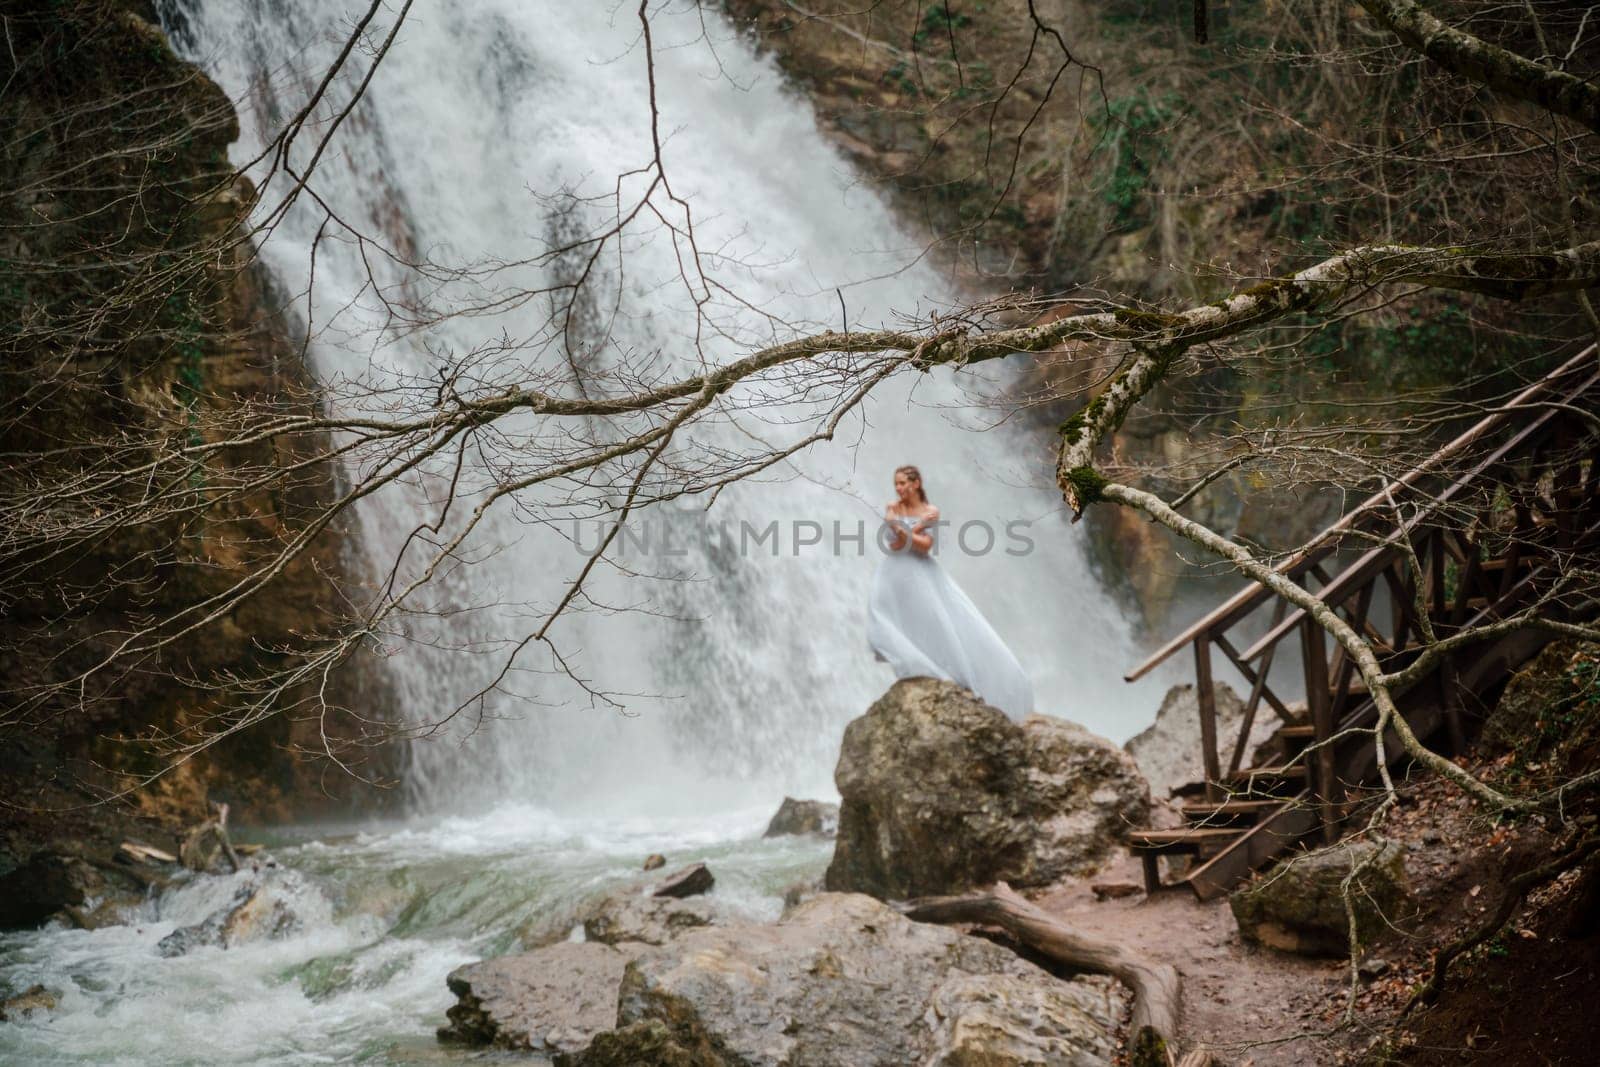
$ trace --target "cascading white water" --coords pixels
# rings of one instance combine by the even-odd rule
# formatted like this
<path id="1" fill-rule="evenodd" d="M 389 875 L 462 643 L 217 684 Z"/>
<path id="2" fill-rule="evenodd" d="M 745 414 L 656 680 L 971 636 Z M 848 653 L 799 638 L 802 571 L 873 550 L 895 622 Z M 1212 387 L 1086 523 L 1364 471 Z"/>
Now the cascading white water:
<path id="1" fill-rule="evenodd" d="M 826 793 L 841 729 L 892 681 L 864 644 L 864 602 L 877 551 L 870 539 L 896 464 L 918 462 L 947 519 L 987 521 L 1003 538 L 987 556 L 958 552 L 950 528 L 943 557 L 1034 677 L 1041 708 L 1120 740 L 1144 724 L 1155 701 L 1128 693 L 1116 670 L 1132 658 L 1127 626 L 1090 575 L 1050 480 L 1049 442 L 1006 427 L 978 433 L 939 411 L 962 403 L 961 382 L 999 383 L 1010 370 L 996 366 L 899 378 L 884 384 L 833 441 L 719 497 L 711 521 L 780 522 L 783 555 L 718 553 L 693 540 L 680 567 L 696 581 L 624 583 L 602 573 L 597 599 L 698 619 L 672 623 L 656 615 L 595 615 L 559 624 L 581 673 L 606 689 L 640 694 L 624 717 L 546 674 L 518 687 L 535 699 L 496 698 L 490 711 L 515 718 L 420 748 L 410 783 L 425 808 L 457 807 L 508 795 L 560 806 L 566 796 L 636 805 L 645 792 L 704 807 L 717 789 Z M 555 204 L 539 195 L 566 189 L 605 195 L 622 172 L 648 163 L 650 104 L 638 23 L 631 8 L 538 0 L 491 0 L 466 6 L 419 2 L 316 176 L 316 190 L 337 214 L 441 261 L 525 261 L 564 236 L 594 226 L 607 204 Z M 843 299 L 853 329 L 877 326 L 945 304 L 953 295 L 871 189 L 860 186 L 771 63 L 699 5 L 672 5 L 651 15 L 666 172 L 695 211 L 700 248 L 719 250 L 718 277 L 751 304 L 805 329 L 837 328 Z M 478 656 L 413 644 L 389 661 L 394 687 L 414 719 L 451 707 L 493 671 L 504 642 L 526 632 L 528 615 L 548 608 L 582 559 L 558 532 L 526 523 L 505 508 L 473 542 L 488 559 L 457 571 L 430 593 L 431 606 L 516 605 L 459 616 L 424 638 L 478 642 Z M 234 156 L 247 160 L 301 102 L 362 6 L 298 0 L 255 5 L 189 0 L 165 12 L 182 48 L 239 100 L 244 132 Z M 572 356 L 550 341 L 539 302 L 486 318 L 457 319 L 401 340 L 383 334 L 365 258 L 347 241 L 319 248 L 310 314 L 318 330 L 312 356 L 322 377 L 378 383 L 431 378 L 444 351 L 468 351 L 501 334 L 522 341 L 515 357 L 537 367 Z M 658 228 L 631 241 L 621 282 L 601 280 L 602 299 L 618 301 L 609 352 L 658 353 L 684 372 L 693 368 L 695 319 L 674 244 Z M 306 197 L 262 249 L 284 292 L 305 293 L 322 209 Z M 386 492 L 361 512 L 360 546 L 375 567 L 385 567 L 421 514 L 416 494 Z M 774 337 L 762 317 L 719 297 L 708 308 L 727 332 L 704 347 L 718 361 Z M 751 430 L 782 441 L 795 432 L 755 412 L 699 433 L 694 444 L 735 446 Z M 497 292 L 549 285 L 564 267 L 506 269 L 492 279 Z M 816 520 L 831 536 L 793 556 L 788 536 L 797 520 Z M 1027 519 L 1030 554 L 1007 556 L 1004 524 Z M 848 533 L 865 521 L 868 544 L 829 551 L 834 521 Z"/>
<path id="2" fill-rule="evenodd" d="M 457 963 L 513 950 L 530 931 L 572 921 L 593 897 L 633 882 L 646 853 L 712 863 L 721 904 L 755 917 L 775 916 L 785 886 L 819 875 L 831 848 L 823 839 L 758 837 L 782 793 L 829 794 L 841 729 L 891 682 L 864 645 L 865 600 L 876 551 L 870 536 L 897 464 L 918 462 L 951 527 L 941 557 L 1031 671 L 1042 711 L 1075 719 L 1118 741 L 1151 719 L 1156 695 L 1117 680 L 1132 655 L 1126 624 L 1092 578 L 1050 483 L 1049 444 L 1005 427 L 976 433 L 983 416 L 957 410 L 963 380 L 1003 386 L 1007 369 L 994 363 L 979 370 L 890 379 L 832 441 L 723 494 L 707 517 L 728 527 L 780 521 L 781 554 L 728 552 L 685 535 L 686 556 L 630 555 L 627 562 L 695 574 L 694 582 L 601 579 L 597 602 L 646 605 L 650 613 L 590 613 L 562 621 L 559 632 L 583 676 L 610 690 L 640 692 L 625 717 L 540 674 L 516 680 L 536 700 L 497 699 L 490 711 L 515 717 L 420 748 L 409 780 L 417 808 L 403 824 L 293 830 L 266 842 L 285 871 L 268 873 L 298 924 L 280 936 L 166 956 L 161 939 L 215 914 L 251 876 L 187 876 L 101 930 L 50 928 L 0 936 L 0 996 L 42 984 L 59 998 L 47 1016 L 0 1028 L 0 1063 L 440 1063 L 468 1056 L 438 1047 L 432 1034 L 452 1000 L 443 979 Z M 636 23 L 629 8 L 549 0 L 420 1 L 319 171 L 315 191 L 344 218 L 441 262 L 521 261 L 586 224 L 582 212 L 533 195 L 572 186 L 593 192 L 648 159 L 648 104 Z M 721 249 L 720 277 L 753 304 L 807 329 L 837 328 L 841 293 L 854 330 L 925 312 L 953 296 L 877 197 L 859 185 L 773 68 L 711 14 L 686 6 L 653 14 L 666 163 L 677 192 L 693 200 L 701 247 Z M 317 252 L 314 300 L 304 299 L 321 212 L 306 198 L 261 248 L 267 265 L 316 329 L 311 358 L 330 391 L 431 379 L 445 352 L 469 352 L 503 331 L 526 372 L 656 352 L 680 373 L 692 363 L 694 321 L 665 235 L 641 233 L 629 246 L 623 282 L 606 281 L 620 308 L 610 350 L 570 352 L 542 341 L 543 307 L 454 320 L 405 339 L 385 334 L 361 258 L 349 243 L 325 243 Z M 526 521 L 560 496 L 529 496 L 522 512 L 498 514 L 474 544 L 478 562 L 446 572 L 424 602 L 447 615 L 407 620 L 416 639 L 387 661 L 393 690 L 412 719 L 432 718 L 485 680 L 531 613 L 548 605 L 583 559 L 560 531 Z M 328 0 L 162 0 L 161 13 L 179 45 L 238 100 L 245 131 L 234 157 L 243 161 L 301 103 L 361 4 Z M 359 511 L 359 548 L 378 571 L 426 511 L 423 495 L 411 489 L 378 493 Z M 791 440 L 790 407 L 753 409 L 700 430 L 684 450 L 736 446 L 746 432 Z M 774 337 L 762 316 L 722 300 L 710 310 L 730 336 L 709 338 L 704 351 L 719 360 Z M 553 269 L 508 268 L 437 294 L 443 302 L 550 283 Z M 867 524 L 866 543 L 792 549 L 796 522 Z M 989 522 L 1001 539 L 985 556 L 959 551 L 960 522 Z M 1031 554 L 1007 556 L 1006 522 L 1030 519 Z M 415 297 L 423 283 L 378 261 L 378 281 Z M 693 525 L 688 509 L 672 516 L 680 534 Z"/>

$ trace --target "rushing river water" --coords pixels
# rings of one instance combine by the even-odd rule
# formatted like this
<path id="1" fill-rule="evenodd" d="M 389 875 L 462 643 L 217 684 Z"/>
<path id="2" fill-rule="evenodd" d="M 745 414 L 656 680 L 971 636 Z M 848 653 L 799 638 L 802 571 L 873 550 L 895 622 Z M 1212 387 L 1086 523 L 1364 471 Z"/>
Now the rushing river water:
<path id="1" fill-rule="evenodd" d="M 346 1063 L 417 1064 L 466 1061 L 471 1053 L 439 1045 L 433 1034 L 454 999 L 443 982 L 452 967 L 516 949 L 523 933 L 569 927 L 583 903 L 640 877 L 640 864 L 651 852 L 663 852 L 675 864 L 704 859 L 718 877 L 714 892 L 733 913 L 768 919 L 777 917 L 784 888 L 819 873 L 832 849 L 815 838 L 759 838 L 770 810 L 733 812 L 714 818 L 661 816 L 577 818 L 509 805 L 482 815 L 347 832 L 325 827 L 275 838 L 269 853 L 283 866 L 266 884 L 299 921 L 289 935 L 225 947 L 203 946 L 169 960 L 157 951 L 162 938 L 223 908 L 250 874 L 196 877 L 127 913 L 127 923 L 90 931 L 55 928 L 0 939 L 0 988 L 21 990 L 40 983 L 61 996 L 54 1012 L 24 1022 L 0 1024 L 0 1062 L 7 1065 L 304 1064 Z"/>
<path id="2" fill-rule="evenodd" d="M 400 824 L 279 832 L 275 884 L 300 925 L 288 937 L 164 958 L 157 942 L 229 901 L 236 878 L 198 877 L 148 902 L 124 924 L 90 932 L 52 929 L 0 939 L 0 987 L 11 992 L 41 983 L 61 996 L 49 1016 L 0 1028 L 0 1062 L 78 1064 L 428 1062 L 460 1055 L 435 1047 L 452 966 L 511 948 L 527 924 L 568 922 L 581 901 L 628 881 L 648 852 L 712 863 L 721 896 L 753 915 L 776 915 L 782 888 L 826 865 L 826 843 L 758 837 L 783 794 L 829 797 L 841 730 L 893 680 L 864 644 L 871 549 L 781 554 L 726 558 L 697 546 L 684 564 L 694 581 L 652 586 L 651 612 L 576 617 L 560 632 L 583 675 L 633 697 L 626 715 L 586 702 L 556 675 L 539 675 L 533 701 L 498 694 L 480 730 L 459 729 L 418 747 L 406 779 L 412 818 Z M 546 286 L 571 264 L 525 265 L 602 205 L 537 197 L 554 191 L 605 192 L 620 171 L 649 160 L 649 105 L 634 7 L 549 0 L 418 1 L 366 94 L 316 173 L 320 204 L 400 244 L 458 262 L 510 263 L 477 288 Z M 844 301 L 853 330 L 919 318 L 956 296 L 887 209 L 819 133 L 807 103 L 707 5 L 668 4 L 652 16 L 667 166 L 729 291 L 703 309 L 720 327 L 703 352 L 721 360 L 772 337 L 770 313 L 805 329 L 835 328 Z M 876 520 L 898 463 L 917 461 L 947 518 L 1027 522 L 1033 551 L 942 557 L 1032 674 L 1042 711 L 1074 719 L 1119 742 L 1148 723 L 1158 702 L 1155 679 L 1131 691 L 1117 677 L 1135 655 L 1127 623 L 1093 578 L 1051 479 L 1050 439 L 1007 424 L 975 433 L 961 384 L 1001 389 L 1015 369 L 996 364 L 887 381 L 842 433 L 754 483 L 732 486 L 715 506 L 732 519 Z M 310 246 L 326 215 L 305 196 L 262 246 L 262 258 L 298 317 L 318 324 L 308 356 L 324 382 L 382 386 L 436 375 L 443 352 L 471 351 L 498 336 L 519 338 L 517 357 L 536 367 L 575 357 L 547 335 L 539 307 L 450 321 L 406 337 L 387 334 L 368 276 L 398 291 L 419 281 L 345 240 L 321 245 L 309 301 Z M 423 720 L 479 686 L 504 650 L 579 561 L 562 537 L 511 512 L 487 523 L 472 551 L 478 562 L 440 581 L 423 606 L 447 612 L 447 629 L 425 630 L 384 664 L 401 713 Z M 157 5 L 176 45 L 237 100 L 243 132 L 233 158 L 245 163 L 301 105 L 363 5 L 322 0 L 163 0 Z M 677 279 L 677 249 L 657 228 L 628 244 L 626 274 L 599 278 L 600 304 L 616 301 L 605 350 L 652 352 L 692 369 L 693 300 Z M 355 565 L 381 571 L 426 508 L 425 495 L 394 490 L 368 498 L 357 516 Z M 710 425 L 694 445 L 731 448 L 753 431 L 781 438 L 784 422 L 753 414 Z M 596 578 L 597 603 L 636 604 L 640 597 L 615 575 Z M 349 99 L 354 80 L 334 85 L 323 119 Z"/>

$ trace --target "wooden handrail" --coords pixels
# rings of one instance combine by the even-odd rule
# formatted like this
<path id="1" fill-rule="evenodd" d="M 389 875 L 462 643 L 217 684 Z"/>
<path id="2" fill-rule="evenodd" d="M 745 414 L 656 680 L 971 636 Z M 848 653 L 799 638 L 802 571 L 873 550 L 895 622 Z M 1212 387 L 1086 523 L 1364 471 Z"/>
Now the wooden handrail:
<path id="1" fill-rule="evenodd" d="M 1424 524 L 1440 506 L 1452 499 L 1461 489 L 1475 482 L 1489 469 L 1502 462 L 1528 439 L 1539 432 L 1560 413 L 1550 408 L 1504 443 L 1470 472 L 1453 483 L 1435 497 L 1433 506 L 1405 521 L 1396 533 L 1404 535 Z M 1356 585 L 1370 577 L 1373 568 L 1385 566 L 1400 549 L 1391 544 L 1375 546 L 1339 574 L 1315 595 L 1326 604 L 1337 604 L 1353 592 Z M 1291 615 L 1272 628 L 1245 651 L 1240 658 L 1248 662 L 1286 636 L 1304 616 L 1306 610 L 1298 607 Z M 1596 372 L 1571 395 L 1582 395 L 1600 383 L 1600 372 Z"/>
<path id="2" fill-rule="evenodd" d="M 1316 564 L 1334 550 L 1334 541 L 1394 495 L 1396 490 L 1408 488 L 1441 463 L 1462 451 L 1502 424 L 1514 410 L 1534 400 L 1595 355 L 1597 346 L 1590 345 L 1483 418 L 1462 434 L 1437 450 L 1422 463 L 1400 478 L 1389 483 L 1324 530 L 1303 548 L 1273 568 L 1281 574 L 1294 574 Z M 1268 598 L 1276 595 L 1268 588 L 1252 583 L 1166 643 L 1124 677 L 1127 682 L 1135 682 L 1179 650 L 1218 629 L 1226 629 Z M 1584 383 L 1581 392 L 1593 387 L 1600 374 Z"/>

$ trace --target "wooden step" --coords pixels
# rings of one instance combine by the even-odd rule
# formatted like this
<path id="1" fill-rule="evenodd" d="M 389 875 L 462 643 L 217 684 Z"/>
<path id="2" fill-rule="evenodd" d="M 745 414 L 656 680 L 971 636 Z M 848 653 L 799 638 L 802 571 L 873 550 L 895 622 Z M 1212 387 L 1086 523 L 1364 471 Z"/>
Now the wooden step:
<path id="1" fill-rule="evenodd" d="M 1296 797 L 1288 799 L 1276 810 L 1233 840 L 1221 846 L 1214 854 L 1184 876 L 1181 882 L 1188 885 L 1201 900 L 1209 900 L 1225 894 L 1254 869 L 1258 869 L 1316 827 L 1318 819 L 1309 793 L 1303 792 Z M 1155 860 L 1153 856 L 1146 864 L 1148 881 L 1148 866 Z"/>
<path id="2" fill-rule="evenodd" d="M 1479 568 L 1480 572 L 1491 573 L 1503 572 L 1506 568 L 1509 561 L 1506 557 L 1480 562 Z M 1538 555 L 1524 553 L 1517 561 L 1518 568 L 1531 568 L 1534 564 L 1542 561 Z"/>
<path id="3" fill-rule="evenodd" d="M 1190 827 L 1162 830 L 1135 830 L 1129 835 L 1128 846 L 1134 850 L 1147 853 L 1171 854 L 1196 853 L 1204 848 L 1227 844 L 1240 835 L 1241 830 L 1234 828 L 1199 828 Z"/>
<path id="4" fill-rule="evenodd" d="M 1180 805 L 1180 810 L 1186 819 L 1197 826 L 1204 824 L 1216 826 L 1227 820 L 1244 817 L 1253 818 L 1269 812 L 1285 802 L 1277 798 L 1260 799 L 1237 799 L 1218 802 L 1193 802 Z"/>
<path id="5" fill-rule="evenodd" d="M 1307 770 L 1304 762 L 1295 764 L 1241 769 L 1227 776 L 1228 782 L 1247 782 L 1251 780 L 1269 779 L 1273 778 L 1283 780 L 1304 780 L 1307 776 Z"/>
<path id="6" fill-rule="evenodd" d="M 1277 732 L 1277 737 L 1293 739 L 1304 739 L 1315 738 L 1315 727 L 1311 724 L 1294 724 L 1281 727 Z"/>

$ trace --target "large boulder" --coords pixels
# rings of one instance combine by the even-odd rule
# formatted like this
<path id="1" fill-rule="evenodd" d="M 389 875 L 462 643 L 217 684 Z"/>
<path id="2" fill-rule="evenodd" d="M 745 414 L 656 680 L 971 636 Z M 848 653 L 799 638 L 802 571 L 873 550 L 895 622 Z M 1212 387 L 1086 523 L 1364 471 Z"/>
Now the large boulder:
<path id="1" fill-rule="evenodd" d="M 143 882 L 135 872 L 108 861 L 89 858 L 65 852 L 44 851 L 34 854 L 24 863 L 0 877 L 0 931 L 40 926 L 54 916 L 82 927 L 94 925 L 81 909 L 97 901 L 96 915 L 108 917 L 122 906 L 135 904 L 143 897 Z"/>
<path id="2" fill-rule="evenodd" d="M 1593 767 L 1594 753 L 1600 745 L 1600 706 L 1592 698 L 1596 675 L 1600 672 L 1600 644 L 1559 638 L 1547 646 L 1511 678 L 1483 726 L 1479 749 L 1489 755 L 1509 754 L 1512 758 L 1502 774 L 1523 779 L 1523 788 L 1551 787 Z"/>
<path id="3" fill-rule="evenodd" d="M 1061 981 L 996 944 L 939 926 L 912 922 L 875 900 L 858 894 L 825 894 L 800 905 L 776 924 L 714 927 L 691 931 L 661 947 L 644 950 L 627 966 L 621 979 L 614 1031 L 600 1034 L 583 1052 L 556 1058 L 565 1067 L 607 1067 L 648 1063 L 686 1067 L 766 1067 L 847 1064 L 915 1064 L 931 1067 L 983 1064 L 1109 1065 L 1115 1051 L 1115 1030 L 1127 1000 L 1119 985 L 1098 976 Z"/>
<path id="4" fill-rule="evenodd" d="M 1403 915 L 1410 898 L 1404 863 L 1404 849 L 1394 841 L 1348 841 L 1282 861 L 1231 894 L 1230 905 L 1244 940 L 1279 950 L 1319 956 L 1349 956 L 1349 931 L 1343 883 L 1359 868 L 1349 887 L 1355 910 L 1358 938 L 1365 944 Z"/>
<path id="5" fill-rule="evenodd" d="M 1144 824 L 1150 805 L 1149 790 L 1133 759 L 1111 743 L 1072 723 L 1036 715 L 1019 724 L 957 684 L 929 678 L 901 679 L 861 717 L 847 726 L 835 777 L 842 799 L 834 856 L 824 879 L 828 890 L 864 892 L 887 900 L 948 892 L 1005 880 L 1017 886 L 1040 885 L 1097 868 L 1134 827 Z"/>
<path id="6" fill-rule="evenodd" d="M 1174 686 L 1167 693 L 1152 725 L 1126 742 L 1125 749 L 1135 759 L 1155 798 L 1165 800 L 1173 790 L 1190 783 L 1204 782 L 1205 776 L 1201 744 L 1198 691 L 1193 683 Z M 1213 688 L 1220 762 L 1226 766 L 1243 722 L 1244 704 L 1232 688 L 1220 681 Z M 1271 739 L 1282 724 L 1275 710 L 1263 700 L 1255 716 L 1241 766 L 1254 766 L 1256 751 Z"/>
<path id="7" fill-rule="evenodd" d="M 492 959 L 459 967 L 448 976 L 447 984 L 459 1001 L 446 1012 L 450 1023 L 436 1031 L 440 1041 L 539 1052 L 547 1055 L 584 1049 L 596 1035 L 616 1024 L 617 994 L 629 956 L 610 945 L 591 942 L 564 942 L 525 953 Z"/>

